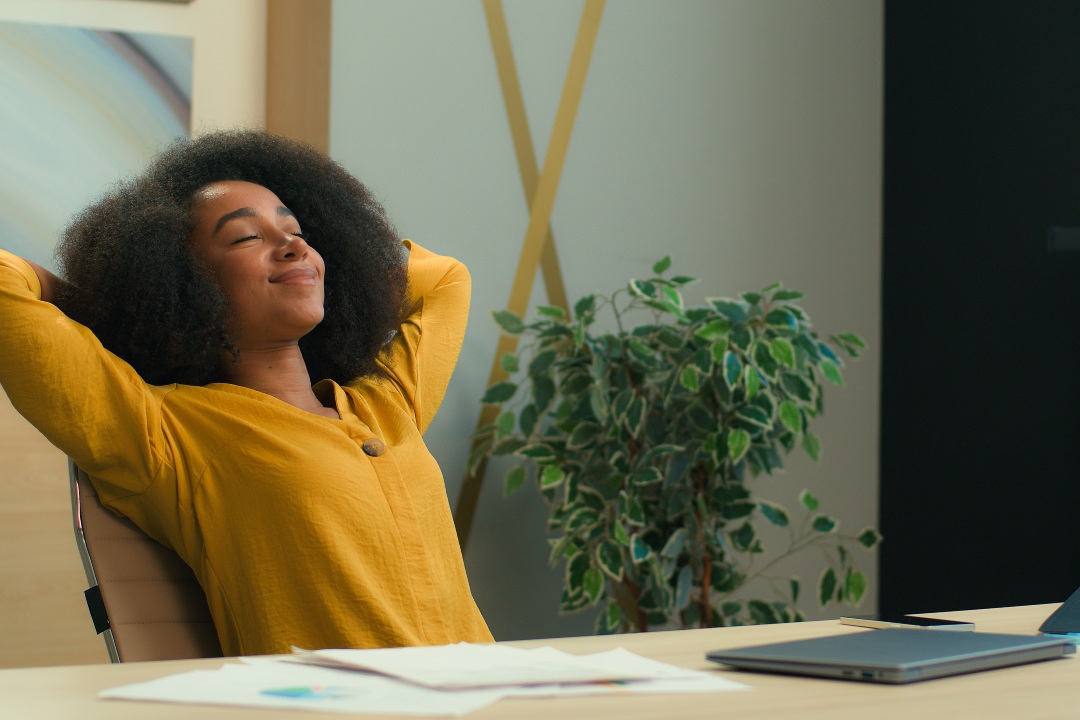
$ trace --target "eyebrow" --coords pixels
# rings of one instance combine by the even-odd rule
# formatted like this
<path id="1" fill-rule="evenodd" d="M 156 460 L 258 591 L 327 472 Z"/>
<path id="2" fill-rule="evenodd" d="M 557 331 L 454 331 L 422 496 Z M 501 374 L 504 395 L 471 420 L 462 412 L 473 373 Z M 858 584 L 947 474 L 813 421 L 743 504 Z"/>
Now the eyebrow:
<path id="1" fill-rule="evenodd" d="M 213 230 L 213 235 L 219 231 L 231 220 L 244 217 L 253 217 L 257 215 L 256 211 L 250 207 L 243 207 L 227 213 L 220 217 Z M 277 216 L 291 217 L 295 218 L 295 214 L 289 208 L 282 206 L 277 206 L 276 211 Z"/>

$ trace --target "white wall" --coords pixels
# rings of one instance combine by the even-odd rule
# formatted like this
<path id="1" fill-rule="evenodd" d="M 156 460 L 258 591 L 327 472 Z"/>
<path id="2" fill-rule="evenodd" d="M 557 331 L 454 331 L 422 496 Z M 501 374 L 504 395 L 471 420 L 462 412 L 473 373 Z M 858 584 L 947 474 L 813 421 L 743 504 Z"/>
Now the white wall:
<path id="1" fill-rule="evenodd" d="M 759 481 L 761 493 L 792 505 L 800 489 L 809 486 L 849 532 L 876 522 L 878 414 L 883 18 L 882 0 L 612 0 L 606 8 L 552 220 L 570 301 L 591 291 L 612 290 L 667 253 L 675 259 L 674 272 L 700 277 L 693 300 L 757 289 L 778 280 L 807 294 L 805 306 L 823 332 L 857 331 L 872 349 L 846 372 L 847 387 L 826 390 L 826 414 L 815 427 L 825 446 L 821 463 L 792 459 L 784 475 Z M 497 336 L 488 312 L 505 306 L 528 220 L 481 4 L 432 0 L 336 1 L 333 8 L 331 153 L 374 189 L 405 236 L 467 261 L 475 278 L 471 323 L 459 369 L 427 441 L 445 471 L 452 504 L 456 499 Z M 475 594 L 498 639 L 587 633 L 592 623 L 586 616 L 555 617 L 562 573 L 547 568 L 543 504 L 530 489 L 504 500 L 497 475 L 489 475 L 466 558 Z M 580 0 L 553 2 L 504 2 L 537 153 L 543 159 L 582 6 Z M 808 554 L 792 567 L 808 586 L 816 582 L 821 560 Z M 867 554 L 859 559 L 872 581 L 864 609 L 876 605 L 876 558 Z"/>

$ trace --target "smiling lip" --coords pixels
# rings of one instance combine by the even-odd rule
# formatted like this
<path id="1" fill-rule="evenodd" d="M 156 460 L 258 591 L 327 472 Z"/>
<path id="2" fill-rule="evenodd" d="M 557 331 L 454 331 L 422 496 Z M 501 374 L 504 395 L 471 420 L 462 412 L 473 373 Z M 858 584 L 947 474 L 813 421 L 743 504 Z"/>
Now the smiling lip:
<path id="1" fill-rule="evenodd" d="M 270 279 L 270 283 L 292 285 L 313 285 L 317 284 L 317 274 L 313 268 L 296 268 L 283 273 Z"/>

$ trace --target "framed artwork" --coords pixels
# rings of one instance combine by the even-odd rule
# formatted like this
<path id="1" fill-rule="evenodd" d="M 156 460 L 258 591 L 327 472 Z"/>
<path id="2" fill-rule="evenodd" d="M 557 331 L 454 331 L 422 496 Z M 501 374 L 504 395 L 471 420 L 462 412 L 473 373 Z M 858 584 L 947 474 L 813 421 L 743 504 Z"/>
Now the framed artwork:
<path id="1" fill-rule="evenodd" d="M 155 34 L 117 32 L 15 22 L 0 22 L 0 243 L 10 251 L 52 268 L 52 249 L 73 215 L 120 180 L 138 172 L 159 149 L 190 130 L 193 39 Z"/>

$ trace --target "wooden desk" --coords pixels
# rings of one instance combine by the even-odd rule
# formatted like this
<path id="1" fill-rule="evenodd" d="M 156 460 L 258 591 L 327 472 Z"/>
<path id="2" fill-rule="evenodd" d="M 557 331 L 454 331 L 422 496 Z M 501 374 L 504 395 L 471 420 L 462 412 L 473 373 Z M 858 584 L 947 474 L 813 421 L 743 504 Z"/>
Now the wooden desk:
<path id="1" fill-rule="evenodd" d="M 527 647 L 549 644 L 573 653 L 593 652 L 622 646 L 642 655 L 689 668 L 713 670 L 752 686 L 753 691 L 711 694 L 572 698 L 548 700 L 506 700 L 466 716 L 474 720 L 608 718 L 613 720 L 715 718 L 798 718 L 802 720 L 889 719 L 911 720 L 1021 718 L 1025 720 L 1080 716 L 1080 660 L 1070 658 L 900 686 L 722 671 L 704 659 L 704 653 L 711 649 L 858 631 L 831 620 L 796 624 L 520 642 L 511 644 Z M 219 667 L 221 660 L 186 661 L 0 670 L 0 716 L 21 720 L 70 718 L 84 720 L 161 719 L 207 720 L 256 718 L 330 720 L 335 714 L 218 707 L 99 700 L 95 696 L 98 690 L 197 668 Z M 1031 634 L 1056 605 L 1022 607 L 940 614 L 944 617 L 974 621 L 981 631 Z"/>

